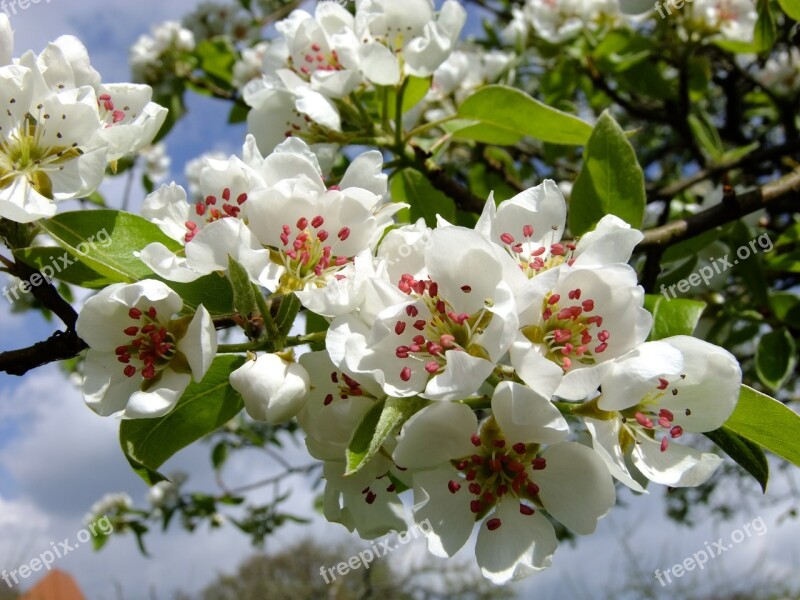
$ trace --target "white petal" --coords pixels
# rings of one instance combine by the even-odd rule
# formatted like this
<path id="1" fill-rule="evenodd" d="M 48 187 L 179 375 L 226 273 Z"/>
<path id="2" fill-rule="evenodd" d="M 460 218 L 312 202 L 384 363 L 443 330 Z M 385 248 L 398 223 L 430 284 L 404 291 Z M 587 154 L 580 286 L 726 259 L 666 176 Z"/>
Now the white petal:
<path id="1" fill-rule="evenodd" d="M 478 425 L 474 412 L 464 404 L 448 402 L 436 402 L 413 415 L 403 426 L 393 457 L 396 464 L 404 468 L 415 469 L 431 468 L 473 453 L 474 447 L 471 442 L 471 436 L 476 433 Z"/>
<path id="2" fill-rule="evenodd" d="M 400 80 L 400 67 L 397 59 L 390 49 L 383 45 L 375 42 L 363 44 L 360 49 L 360 59 L 362 72 L 366 78 L 376 85 L 396 85 Z"/>
<path id="3" fill-rule="evenodd" d="M 458 479 L 454 467 L 448 466 L 437 469 L 421 471 L 414 474 L 414 519 L 419 524 L 425 523 L 427 528 L 421 529 L 427 538 L 429 551 L 437 557 L 452 557 L 468 540 L 474 528 L 475 517 L 470 508 L 471 496 L 466 486 L 462 485 L 456 493 L 451 493 L 448 488 L 448 481 Z"/>
<path id="4" fill-rule="evenodd" d="M 310 388 L 309 378 L 305 369 L 297 363 L 290 363 L 273 354 L 265 354 L 252 361 L 248 361 L 229 375 L 231 386 L 242 395 L 248 414 L 254 419 L 274 424 L 286 422 L 296 415 L 303 407 Z"/>
<path id="5" fill-rule="evenodd" d="M 536 443 L 549 444 L 563 441 L 569 435 L 569 426 L 560 412 L 548 399 L 544 398 L 527 387 L 516 383 L 503 381 L 496 387 L 492 401 L 492 411 L 506 438 L 512 443 Z"/>
<path id="6" fill-rule="evenodd" d="M 674 442 L 670 442 L 666 451 L 661 452 L 660 443 L 645 436 L 637 436 L 636 443 L 632 456 L 634 465 L 649 479 L 657 483 L 673 487 L 693 487 L 705 483 L 713 474 L 723 461 L 720 457 L 712 453 L 704 453 L 697 450 Z"/>
<path id="7" fill-rule="evenodd" d="M 608 420 L 599 420 L 586 418 L 585 422 L 588 430 L 592 436 L 593 448 L 605 462 L 613 477 L 638 493 L 648 493 L 631 475 L 625 463 L 625 459 L 619 443 L 619 438 L 621 423 L 619 418 Z"/>
<path id="8" fill-rule="evenodd" d="M 161 372 L 161 377 L 156 386 L 145 392 L 140 390 L 135 391 L 130 397 L 123 418 L 130 419 L 155 418 L 169 413 L 175 406 L 191 382 L 191 376 L 187 374 L 177 373 L 168 368 Z"/>
<path id="9" fill-rule="evenodd" d="M 200 278 L 203 274 L 191 269 L 186 258 L 179 257 L 162 244 L 157 242 L 150 244 L 140 251 L 138 256 L 153 272 L 169 281 L 184 283 L 189 283 L 195 281 Z"/>
<path id="10" fill-rule="evenodd" d="M 178 348 L 186 357 L 192 371 L 193 379 L 198 382 L 202 380 L 210 367 L 217 353 L 218 341 L 215 327 L 211 316 L 204 306 L 200 305 L 187 330 L 186 335 L 178 342 Z"/>

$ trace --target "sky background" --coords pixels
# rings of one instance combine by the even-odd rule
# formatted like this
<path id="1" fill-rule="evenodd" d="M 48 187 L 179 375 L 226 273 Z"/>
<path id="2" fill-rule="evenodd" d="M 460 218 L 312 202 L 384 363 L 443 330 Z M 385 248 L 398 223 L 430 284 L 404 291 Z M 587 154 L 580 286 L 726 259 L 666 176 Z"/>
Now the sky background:
<path id="1" fill-rule="evenodd" d="M 656 598 L 683 598 L 680 585 L 709 588 L 780 579 L 800 588 L 800 548 L 795 541 L 800 530 L 796 519 L 781 520 L 792 505 L 781 499 L 796 488 L 796 473 L 788 471 L 775 476 L 768 495 L 761 500 L 754 492 L 757 484 L 747 479 L 740 484 L 751 493 L 742 494 L 739 484 L 726 487 L 739 511 L 730 521 L 721 522 L 700 512 L 700 526 L 689 530 L 666 519 L 661 488 L 642 498 L 622 490 L 619 497 L 626 507 L 619 507 L 601 522 L 597 534 L 581 540 L 575 548 L 564 543 L 555 556 L 553 568 L 514 586 L 522 598 L 605 598 L 604 592 L 636 581 L 650 585 Z M 105 493 L 123 491 L 143 506 L 148 489 L 130 470 L 118 447 L 116 420 L 100 418 L 84 406 L 79 390 L 52 365 L 16 379 L 0 373 L 0 569 L 14 570 L 49 548 L 51 542 L 75 537 L 91 504 Z M 131 536 L 114 538 L 100 554 L 80 547 L 55 565 L 73 574 L 89 600 L 169 599 L 177 589 L 195 594 L 222 572 L 230 572 L 253 551 L 246 538 L 229 525 L 210 533 L 205 527 L 192 534 L 174 528 L 166 535 L 156 532 L 147 538 L 151 559 L 141 557 Z M 17 57 L 30 48 L 38 51 L 61 34 L 76 34 L 88 48 L 94 66 L 108 83 L 129 80 L 127 56 L 130 45 L 155 22 L 179 18 L 198 3 L 184 0 L 101 0 L 48 0 L 11 15 Z M 189 114 L 166 140 L 172 160 L 172 177 L 182 182 L 184 162 L 207 151 L 237 152 L 243 142 L 244 128 L 226 126 L 226 104 L 190 95 Z M 268 540 L 267 550 L 278 550 L 307 535 L 324 542 L 350 539 L 345 529 L 313 514 L 313 493 L 308 479 L 291 479 L 293 511 L 313 518 L 313 525 L 285 527 Z M 744 540 L 699 571 L 688 572 L 679 582 L 662 589 L 654 577 L 655 569 L 665 570 L 722 536 L 728 541 L 733 530 L 761 517 L 767 533 Z M 9 304 L 0 296 L 0 351 L 23 347 L 49 337 L 55 326 L 34 315 L 11 315 Z M 187 490 L 216 491 L 206 445 L 199 444 L 180 453 L 163 468 L 167 472 L 178 469 L 190 474 Z M 234 488 L 274 474 L 274 466 L 260 453 L 237 455 L 224 471 L 225 480 Z M 418 544 L 388 558 L 399 563 L 432 560 Z M 110 204 L 118 207 L 125 181 L 120 178 L 107 181 L 102 190 Z M 295 465 L 305 464 L 310 460 L 301 444 L 287 447 L 286 459 Z M 473 563 L 471 545 L 459 554 L 461 562 Z M 135 188 L 132 206 L 139 205 L 144 191 Z M 0 273 L 0 285 L 8 284 Z"/>

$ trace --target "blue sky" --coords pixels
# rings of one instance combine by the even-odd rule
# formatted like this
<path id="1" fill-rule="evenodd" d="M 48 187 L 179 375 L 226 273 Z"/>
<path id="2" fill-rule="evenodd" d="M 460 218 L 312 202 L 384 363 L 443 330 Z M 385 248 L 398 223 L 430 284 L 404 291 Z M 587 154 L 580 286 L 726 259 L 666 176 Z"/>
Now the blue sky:
<path id="1" fill-rule="evenodd" d="M 84 406 L 79 391 L 52 365 L 21 379 L 0 375 L 0 569 L 15 569 L 49 547 L 50 541 L 72 536 L 83 527 L 83 515 L 91 504 L 106 492 L 126 491 L 141 505 L 147 492 L 143 483 L 131 472 L 118 449 L 116 421 L 99 418 Z M 598 591 L 609 582 L 637 579 L 652 582 L 655 597 L 681 597 L 677 587 L 659 588 L 652 571 L 662 570 L 703 548 L 704 541 L 728 535 L 741 524 L 761 516 L 768 527 L 766 535 L 751 538 L 711 562 L 703 572 L 688 573 L 680 582 L 706 586 L 742 577 L 759 558 L 761 568 L 800 582 L 792 566 L 800 563 L 796 542 L 797 521 L 775 524 L 786 506 L 772 506 L 741 496 L 742 512 L 730 522 L 720 523 L 709 517 L 695 531 L 677 527 L 665 518 L 661 489 L 645 498 L 622 492 L 627 508 L 619 508 L 602 521 L 598 532 L 573 548 L 565 545 L 557 552 L 552 569 L 515 586 L 524 598 L 535 590 L 537 598 L 602 598 Z M 127 600 L 148 599 L 152 588 L 164 599 L 175 589 L 197 591 L 221 571 L 230 571 L 252 551 L 246 540 L 230 526 L 212 534 L 203 529 L 192 535 L 181 532 L 150 535 L 151 560 L 140 556 L 131 537 L 114 539 L 100 555 L 82 547 L 56 565 L 73 573 L 91 600 L 115 599 L 118 584 Z M 11 18 L 16 34 L 16 56 L 28 49 L 41 50 L 47 42 L 66 32 L 79 36 L 88 47 L 94 64 L 108 82 L 128 79 L 127 49 L 152 23 L 180 16 L 197 3 L 187 1 L 55 0 L 33 5 Z M 190 114 L 167 138 L 173 177 L 182 182 L 184 162 L 210 149 L 235 153 L 242 145 L 244 129 L 225 126 L 227 106 L 206 98 L 190 97 Z M 6 301 L 0 297 L 0 351 L 31 344 L 52 334 L 53 326 L 35 315 L 11 315 Z M 208 462 L 208 448 L 200 445 L 182 452 L 165 467 L 190 472 L 190 490 L 215 490 Z M 312 526 L 283 528 L 268 544 L 277 549 L 306 534 L 322 540 L 343 539 L 346 530 L 315 517 Z M 270 475 L 273 467 L 259 455 L 238 456 L 225 471 L 226 480 L 238 486 Z M 313 496 L 307 480 L 293 480 L 293 505 L 299 513 L 310 513 Z M 125 181 L 108 181 L 102 189 L 111 204 L 120 197 Z M 430 561 L 419 546 L 410 546 L 405 554 L 391 560 Z M 309 461 L 303 447 L 288 447 L 287 458 L 297 465 Z M 771 503 L 791 484 L 782 474 L 766 498 Z M 459 555 L 462 561 L 472 562 L 470 547 Z M 134 206 L 144 194 L 137 189 Z"/>

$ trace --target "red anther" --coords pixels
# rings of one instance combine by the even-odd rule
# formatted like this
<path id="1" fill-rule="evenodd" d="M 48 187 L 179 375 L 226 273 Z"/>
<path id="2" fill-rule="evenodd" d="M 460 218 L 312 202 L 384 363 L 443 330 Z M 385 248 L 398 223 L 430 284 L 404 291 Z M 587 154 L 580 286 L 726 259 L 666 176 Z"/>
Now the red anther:
<path id="1" fill-rule="evenodd" d="M 474 481 L 477 475 L 476 471 L 474 470 L 469 470 L 466 475 L 467 482 L 468 481 Z"/>
<path id="2" fill-rule="evenodd" d="M 457 493 L 461 488 L 461 485 L 457 482 L 452 480 L 448 482 L 448 487 L 449 491 L 453 494 Z"/>
<path id="3" fill-rule="evenodd" d="M 477 447 L 480 447 L 482 444 L 480 437 L 476 434 L 472 434 L 470 439 L 472 444 Z"/>
<path id="4" fill-rule="evenodd" d="M 519 443 L 515 443 L 512 447 L 514 451 L 518 454 L 522 455 L 525 454 L 526 450 L 526 446 L 524 443 L 520 442 Z"/>
<path id="5" fill-rule="evenodd" d="M 286 235 L 288 236 L 291 232 L 291 228 L 287 225 L 286 224 L 282 226 L 282 232 Z"/>
<path id="6" fill-rule="evenodd" d="M 490 491 L 486 491 L 483 495 L 482 498 L 484 502 L 488 505 L 492 505 L 495 501 L 495 497 Z"/>
<path id="7" fill-rule="evenodd" d="M 305 217 L 301 217 L 296 223 L 297 229 L 301 230 L 305 230 L 308 226 L 308 221 Z"/>
<path id="8" fill-rule="evenodd" d="M 332 394 L 327 394 L 323 402 L 324 406 L 328 406 L 329 405 L 333 402 L 334 398 Z"/>
<path id="9" fill-rule="evenodd" d="M 557 329 L 553 331 L 554 339 L 557 343 L 562 343 L 572 338 L 572 332 L 568 329 Z"/>
<path id="10" fill-rule="evenodd" d="M 468 462 L 467 460 L 463 460 L 456 465 L 457 470 L 465 470 L 468 466 Z"/>
<path id="11" fill-rule="evenodd" d="M 492 471 L 496 473 L 498 473 L 502 471 L 502 464 L 500 460 L 496 459 L 493 459 L 489 460 L 489 466 Z"/>
<path id="12" fill-rule="evenodd" d="M 670 436 L 673 438 L 677 438 L 681 436 L 683 434 L 683 430 L 681 426 L 676 425 L 670 429 Z"/>
<path id="13" fill-rule="evenodd" d="M 572 344 L 568 343 L 561 349 L 561 354 L 567 355 L 571 354 L 574 348 Z"/>
<path id="14" fill-rule="evenodd" d="M 669 384 L 668 380 L 667 380 L 663 378 L 658 378 L 659 380 L 659 384 L 656 389 L 663 390 L 667 388 Z"/>
<path id="15" fill-rule="evenodd" d="M 304 60 L 309 63 L 313 63 L 314 59 L 313 55 L 309 54 L 307 54 L 306 56 L 305 54 Z"/>
<path id="16" fill-rule="evenodd" d="M 668 419 L 669 421 L 673 421 L 674 420 L 674 416 L 672 412 L 667 409 L 663 408 L 659 411 L 659 416 Z"/>
<path id="17" fill-rule="evenodd" d="M 524 237 L 529 238 L 533 236 L 534 230 L 532 225 L 528 224 L 523 227 L 523 233 Z"/>
<path id="18" fill-rule="evenodd" d="M 360 384 L 356 381 L 344 373 L 342 373 L 342 377 L 348 387 L 352 389 L 356 389 L 356 388 L 360 387 Z"/>
<path id="19" fill-rule="evenodd" d="M 573 300 L 580 299 L 581 295 L 581 289 L 577 288 L 575 289 L 570 291 L 568 295 L 571 300 Z"/>
<path id="20" fill-rule="evenodd" d="M 297 255 L 296 251 L 292 250 L 288 250 L 287 249 L 286 254 L 291 260 L 295 260 L 297 259 Z"/>
<path id="21" fill-rule="evenodd" d="M 542 470 L 546 468 L 546 459 L 542 457 L 537 457 L 531 461 L 533 470 Z"/>
<path id="22" fill-rule="evenodd" d="M 589 330 L 584 330 L 582 333 L 581 343 L 584 345 L 588 345 L 592 340 L 593 339 L 591 335 L 588 331 Z"/>
<path id="23" fill-rule="evenodd" d="M 582 306 L 583 308 L 586 312 L 590 312 L 594 309 L 595 305 L 593 299 L 589 299 L 582 302 Z"/>
<path id="24" fill-rule="evenodd" d="M 587 350 L 587 347 L 584 345 L 579 345 L 575 350 L 575 354 L 579 357 L 583 356 Z"/>
<path id="25" fill-rule="evenodd" d="M 157 310 L 154 308 L 156 307 L 150 307 L 148 310 L 148 314 L 151 319 L 155 319 L 157 315 Z"/>
<path id="26" fill-rule="evenodd" d="M 337 257 L 334 262 L 335 266 L 339 267 L 343 266 L 348 263 L 349 259 L 345 257 Z"/>
<path id="27" fill-rule="evenodd" d="M 483 463 L 483 457 L 477 454 L 473 454 L 471 458 L 471 462 L 475 465 L 482 465 Z"/>
<path id="28" fill-rule="evenodd" d="M 348 227 L 344 227 L 338 232 L 337 237 L 342 241 L 343 241 L 347 240 L 350 234 L 350 230 Z"/>
<path id="29" fill-rule="evenodd" d="M 421 335 L 417 335 L 412 338 L 412 341 L 416 344 L 420 345 L 424 345 L 426 342 L 425 337 Z"/>
<path id="30" fill-rule="evenodd" d="M 397 335 L 402 335 L 406 328 L 406 322 L 402 321 L 397 321 L 395 325 L 395 326 L 394 330 Z"/>
<path id="31" fill-rule="evenodd" d="M 516 461 L 511 461 L 513 462 L 510 462 L 506 465 L 509 470 L 513 472 L 518 473 L 522 472 L 525 470 L 525 466 L 521 463 Z"/>
<path id="32" fill-rule="evenodd" d="M 98 100 L 103 101 L 107 101 L 111 100 L 111 96 L 109 94 L 105 93 L 98 97 Z"/>
<path id="33" fill-rule="evenodd" d="M 610 338 L 610 334 L 607 330 L 603 330 L 597 334 L 597 337 L 599 341 L 603 342 L 607 342 Z"/>
<path id="34" fill-rule="evenodd" d="M 425 366 L 426 371 L 431 374 L 435 374 L 439 369 L 439 364 L 435 361 L 429 361 Z"/>
<path id="35" fill-rule="evenodd" d="M 439 288 L 438 283 L 432 281 L 428 289 L 429 296 L 432 298 L 437 297 L 439 292 Z"/>
<path id="36" fill-rule="evenodd" d="M 567 307 L 569 308 L 564 308 L 559 311 L 556 316 L 558 320 L 567 320 L 573 317 L 573 312 L 571 307 Z"/>
<path id="37" fill-rule="evenodd" d="M 365 488 L 361 491 L 361 495 L 369 493 L 371 491 L 369 487 Z"/>
<path id="38" fill-rule="evenodd" d="M 480 513 L 483 509 L 483 505 L 480 501 L 476 500 L 472 500 L 470 504 L 470 508 L 472 513 L 476 514 Z"/>
<path id="39" fill-rule="evenodd" d="M 564 370 L 568 370 L 571 366 L 571 359 L 565 357 L 562 361 L 562 367 Z"/>
<path id="40" fill-rule="evenodd" d="M 520 506 L 520 513 L 527 516 L 533 515 L 535 512 L 535 510 L 529 506 L 521 503 Z"/>
<path id="41" fill-rule="evenodd" d="M 523 249 L 523 245 L 522 243 L 518 243 L 512 246 L 512 250 L 516 253 L 522 253 Z"/>
<path id="42" fill-rule="evenodd" d="M 115 354 L 118 355 L 123 355 L 128 353 L 128 347 L 126 346 L 120 346 L 115 349 Z"/>
<path id="43" fill-rule="evenodd" d="M 429 342 L 426 344 L 426 348 L 429 354 L 433 356 L 437 356 L 442 354 L 444 350 L 441 346 L 433 342 Z"/>
<path id="44" fill-rule="evenodd" d="M 396 485 L 393 483 L 386 488 L 386 491 L 392 493 L 396 491 Z"/>
<path id="45" fill-rule="evenodd" d="M 329 233 L 325 230 L 320 230 L 317 235 L 319 241 L 324 243 L 329 237 Z"/>
<path id="46" fill-rule="evenodd" d="M 498 439 L 493 441 L 493 446 L 497 448 L 504 448 L 506 444 L 506 441 L 502 439 Z"/>
<path id="47" fill-rule="evenodd" d="M 127 365 L 124 370 L 124 374 L 128 377 L 133 377 L 136 373 L 137 372 L 136 368 L 132 365 Z"/>
<path id="48" fill-rule="evenodd" d="M 436 305 L 436 309 L 438 313 L 444 314 L 446 311 L 446 305 L 444 301 L 442 300 L 438 300 Z"/>
<path id="49" fill-rule="evenodd" d="M 408 367 L 404 367 L 401 371 L 400 376 L 402 381 L 407 382 L 411 379 L 412 373 L 411 369 Z"/>
<path id="50" fill-rule="evenodd" d="M 248 199 L 248 194 L 246 193 L 241 193 L 237 198 L 237 204 L 240 205 L 244 204 Z"/>
<path id="51" fill-rule="evenodd" d="M 413 327 L 419 331 L 423 331 L 424 330 L 426 325 L 426 321 L 422 320 L 418 320 L 414 322 Z"/>
<path id="52" fill-rule="evenodd" d="M 514 237 L 509 233 L 502 233 L 500 237 L 501 241 L 506 244 L 509 245 L 514 243 Z"/>
<path id="53" fill-rule="evenodd" d="M 636 421 L 643 427 L 650 429 L 654 427 L 653 421 L 640 412 L 637 412 L 635 415 Z"/>
<path id="54" fill-rule="evenodd" d="M 142 314 L 143 314 L 142 311 L 136 308 L 131 308 L 129 311 L 129 316 L 133 319 L 137 320 L 141 318 Z"/>
<path id="55" fill-rule="evenodd" d="M 500 519 L 498 518 L 494 518 L 487 521 L 487 527 L 490 531 L 494 531 L 498 529 L 501 525 L 502 523 Z"/>
<path id="56" fill-rule="evenodd" d="M 319 52 L 321 49 L 320 45 L 316 43 L 313 43 L 311 47 L 313 52 Z"/>
<path id="57" fill-rule="evenodd" d="M 666 418 L 661 416 L 658 420 L 658 424 L 663 428 L 669 429 L 672 425 L 670 421 Z"/>
<path id="58" fill-rule="evenodd" d="M 409 352 L 414 353 L 419 353 L 422 349 L 421 345 L 416 343 L 412 343 L 409 347 Z"/>
<path id="59" fill-rule="evenodd" d="M 236 217 L 237 215 L 236 214 L 240 209 L 231 205 L 227 204 L 223 205 L 223 210 L 227 215 L 231 217 Z"/>
<path id="60" fill-rule="evenodd" d="M 526 489 L 529 495 L 534 496 L 538 494 L 540 490 L 539 486 L 533 482 L 529 482 L 526 487 Z"/>
<path id="61" fill-rule="evenodd" d="M 321 54 L 317 54 L 316 57 L 317 62 L 324 62 L 325 59 L 323 55 Z"/>
<path id="62" fill-rule="evenodd" d="M 324 223 L 324 219 L 322 216 L 318 215 L 312 219 L 311 223 L 314 228 L 318 228 L 322 226 Z"/>
<path id="63" fill-rule="evenodd" d="M 661 452 L 665 452 L 667 450 L 668 446 L 668 438 L 664 437 L 661 442 L 660 447 Z"/>
<path id="64" fill-rule="evenodd" d="M 123 354 L 118 357 L 118 361 L 124 364 L 125 364 L 129 363 L 131 359 L 131 355 L 126 353 L 127 354 Z"/>
<path id="65" fill-rule="evenodd" d="M 376 494 L 374 492 L 370 491 L 366 496 L 366 500 L 367 504 L 373 504 L 377 498 Z"/>
<path id="66" fill-rule="evenodd" d="M 199 216 L 204 216 L 206 212 L 206 207 L 207 206 L 202 203 L 198 202 L 195 207 L 196 213 Z"/>
<path id="67" fill-rule="evenodd" d="M 539 257 L 546 252 L 546 248 L 542 246 L 537 249 L 530 254 L 534 257 Z"/>
<path id="68" fill-rule="evenodd" d="M 542 316 L 544 320 L 549 320 L 552 316 L 552 311 L 549 307 L 543 311 Z"/>
<path id="69" fill-rule="evenodd" d="M 501 497 L 508 492 L 508 487 L 504 484 L 500 484 L 502 485 L 497 486 L 496 491 L 498 497 Z"/>
<path id="70" fill-rule="evenodd" d="M 550 251 L 552 255 L 561 256 L 565 254 L 565 249 L 563 245 L 559 243 L 558 243 L 551 245 L 550 250 Z"/>
<path id="71" fill-rule="evenodd" d="M 144 368 L 142 372 L 142 376 L 146 379 L 151 379 L 155 378 L 156 374 L 155 372 L 155 368 L 153 364 L 149 364 Z"/>
<path id="72" fill-rule="evenodd" d="M 475 483 L 474 482 L 469 484 L 469 489 L 470 493 L 477 495 L 481 493 L 482 489 L 480 485 L 481 484 Z"/>
<path id="73" fill-rule="evenodd" d="M 134 336 L 138 335 L 139 331 L 139 327 L 132 326 L 127 328 L 124 331 L 125 334 L 129 336 Z"/>
<path id="74" fill-rule="evenodd" d="M 460 288 L 464 293 L 470 293 L 472 290 L 471 286 L 467 285 L 465 285 Z"/>
<path id="75" fill-rule="evenodd" d="M 449 334 L 444 334 L 440 337 L 439 344 L 444 348 L 451 348 L 455 346 L 456 338 Z"/>
<path id="76" fill-rule="evenodd" d="M 419 313 L 418 309 L 414 306 L 410 305 L 406 307 L 406 314 L 410 317 L 416 317 Z"/>
<path id="77" fill-rule="evenodd" d="M 222 196 L 223 198 L 226 202 L 230 200 L 231 196 L 231 192 L 230 188 L 225 188 L 223 191 Z"/>
<path id="78" fill-rule="evenodd" d="M 603 343 L 599 345 L 593 350 L 597 353 L 601 353 L 605 351 L 607 349 L 608 345 L 607 343 Z"/>

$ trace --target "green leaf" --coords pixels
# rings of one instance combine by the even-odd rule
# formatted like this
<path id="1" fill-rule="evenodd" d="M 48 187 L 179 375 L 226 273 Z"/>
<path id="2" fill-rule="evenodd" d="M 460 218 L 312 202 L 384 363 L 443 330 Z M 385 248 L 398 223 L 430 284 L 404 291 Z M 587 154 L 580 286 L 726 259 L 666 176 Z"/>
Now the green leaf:
<path id="1" fill-rule="evenodd" d="M 352 475 L 360 471 L 378 452 L 388 437 L 395 432 L 414 414 L 427 405 L 428 401 L 416 397 L 408 398 L 396 398 L 390 397 L 374 405 L 363 418 L 353 435 L 347 451 L 347 467 L 345 475 Z"/>
<path id="2" fill-rule="evenodd" d="M 75 285 L 90 289 L 101 289 L 117 282 L 96 272 L 80 262 L 75 262 L 65 268 L 65 264 L 74 260 L 69 253 L 60 247 L 31 247 L 13 251 L 15 258 L 41 271 L 44 269 L 44 274 L 51 278 L 60 280 Z M 53 272 L 53 277 L 49 274 Z"/>
<path id="3" fill-rule="evenodd" d="M 592 229 L 604 215 L 613 214 L 628 222 L 634 229 L 642 226 L 646 202 L 645 179 L 634 150 L 621 127 L 606 110 L 599 118 L 584 151 L 584 162 L 571 194 L 569 219 L 572 234 L 578 236 Z"/>
<path id="4" fill-rule="evenodd" d="M 233 305 L 236 312 L 246 319 L 258 312 L 255 294 L 249 275 L 244 267 L 229 255 L 229 277 L 232 285 L 234 301 Z"/>
<path id="5" fill-rule="evenodd" d="M 777 37 L 777 29 L 774 17 L 770 9 L 770 0 L 758 0 L 757 8 L 758 14 L 754 32 L 754 45 L 758 48 L 758 52 L 764 52 L 770 50 L 773 46 Z"/>
<path id="6" fill-rule="evenodd" d="M 502 145 L 514 144 L 525 136 L 555 144 L 584 145 L 591 135 L 591 126 L 577 117 L 548 106 L 519 90 L 501 85 L 491 85 L 482 88 L 467 98 L 458 109 L 459 118 L 475 120 L 478 124 L 461 129 L 456 133 L 456 137 Z"/>
<path id="7" fill-rule="evenodd" d="M 328 330 L 330 326 L 330 322 L 324 317 L 310 311 L 305 311 L 306 323 L 306 334 L 324 332 Z M 320 351 L 325 350 L 325 345 L 323 341 L 318 343 L 312 343 L 311 346 L 312 351 Z"/>
<path id="8" fill-rule="evenodd" d="M 61 246 L 87 267 L 115 282 L 122 283 L 131 283 L 154 276 L 152 272 L 133 252 L 142 250 L 150 242 L 160 242 L 173 252 L 181 249 L 180 244 L 167 236 L 154 224 L 141 217 L 129 213 L 113 210 L 83 210 L 62 213 L 53 218 L 39 221 L 39 225 Z"/>
<path id="9" fill-rule="evenodd" d="M 442 192 L 434 188 L 425 176 L 417 170 L 408 168 L 395 173 L 391 181 L 391 191 L 393 200 L 397 202 L 407 202 L 410 206 L 409 213 L 409 222 L 414 222 L 422 216 L 429 227 L 435 227 L 437 223 L 436 214 L 440 215 L 451 223 L 455 221 L 456 215 L 456 209 L 454 201 Z"/>
<path id="10" fill-rule="evenodd" d="M 755 361 L 756 371 L 760 381 L 773 390 L 781 389 L 793 374 L 797 361 L 797 350 L 795 342 L 791 334 L 785 328 L 777 331 L 773 331 L 761 336 L 756 350 Z"/>
<path id="11" fill-rule="evenodd" d="M 218 82 L 224 83 L 230 85 L 232 81 L 233 71 L 233 67 L 236 61 L 236 56 L 233 50 L 225 40 L 220 38 L 204 40 L 197 45 L 195 52 L 200 60 L 200 67 L 210 76 Z"/>
<path id="12" fill-rule="evenodd" d="M 791 18 L 796 21 L 800 21 L 800 3 L 796 0 L 777 0 L 782 10 Z"/>
<path id="13" fill-rule="evenodd" d="M 124 454 L 135 471 L 151 486 L 166 478 L 156 471 L 177 452 L 224 425 L 236 416 L 243 408 L 242 398 L 229 384 L 230 373 L 242 365 L 246 359 L 239 356 L 225 355 L 216 358 L 202 382 L 194 382 L 187 389 L 172 411 L 163 417 L 152 419 L 124 420 L 120 427 L 120 441 Z"/>
<path id="14" fill-rule="evenodd" d="M 432 77 L 424 78 L 409 76 L 405 85 L 403 96 L 402 112 L 405 113 L 415 107 L 418 103 L 424 99 L 430 89 L 432 82 Z M 390 109 L 388 114 L 394 114 L 396 103 L 396 91 L 395 87 L 390 87 L 387 99 Z"/>
<path id="15" fill-rule="evenodd" d="M 706 306 L 705 302 L 686 299 L 668 299 L 661 295 L 645 295 L 645 307 L 653 316 L 653 327 L 649 337 L 650 341 L 658 340 L 677 335 L 692 335 Z"/>
<path id="16" fill-rule="evenodd" d="M 761 446 L 795 465 L 800 467 L 800 416 L 780 402 L 743 384 L 736 408 L 724 426 L 728 429 Z"/>
<path id="17" fill-rule="evenodd" d="M 711 432 L 706 432 L 705 435 L 738 464 L 754 477 L 760 485 L 765 494 L 769 477 L 769 465 L 765 454 L 761 447 L 724 426 L 719 429 Z"/>

